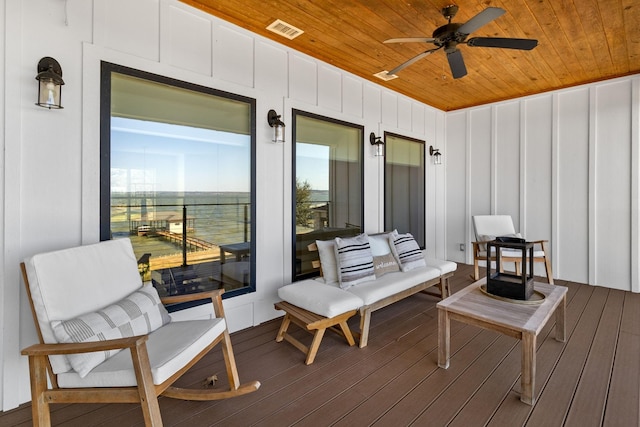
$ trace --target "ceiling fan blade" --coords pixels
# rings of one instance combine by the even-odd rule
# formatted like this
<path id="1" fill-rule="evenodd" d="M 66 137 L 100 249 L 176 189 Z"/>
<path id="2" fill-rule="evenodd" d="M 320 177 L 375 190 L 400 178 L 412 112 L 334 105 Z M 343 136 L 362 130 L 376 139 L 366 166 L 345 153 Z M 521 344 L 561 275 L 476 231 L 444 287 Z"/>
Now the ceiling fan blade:
<path id="1" fill-rule="evenodd" d="M 414 63 L 423 58 L 440 49 L 441 48 L 434 48 L 436 49 L 431 49 L 424 52 L 412 58 L 405 62 L 388 72 L 389 76 L 395 74 L 401 70 Z"/>
<path id="2" fill-rule="evenodd" d="M 411 38 L 395 38 L 386 40 L 382 43 L 388 44 L 386 43 L 398 43 L 413 42 L 433 43 L 436 40 L 433 38 L 421 37 L 415 37 Z"/>
<path id="3" fill-rule="evenodd" d="M 456 49 L 454 52 L 447 53 L 447 57 L 452 74 L 455 80 L 456 79 L 463 77 L 467 74 L 467 70 L 460 50 Z"/>
<path id="4" fill-rule="evenodd" d="M 468 40 L 467 43 L 470 46 L 481 47 L 504 48 L 524 50 L 530 50 L 536 47 L 539 41 L 532 39 L 506 38 L 477 37 Z"/>
<path id="5" fill-rule="evenodd" d="M 488 7 L 473 17 L 459 28 L 456 33 L 467 35 L 470 34 L 478 29 L 483 26 L 494 20 L 505 13 L 504 9 L 496 7 Z"/>

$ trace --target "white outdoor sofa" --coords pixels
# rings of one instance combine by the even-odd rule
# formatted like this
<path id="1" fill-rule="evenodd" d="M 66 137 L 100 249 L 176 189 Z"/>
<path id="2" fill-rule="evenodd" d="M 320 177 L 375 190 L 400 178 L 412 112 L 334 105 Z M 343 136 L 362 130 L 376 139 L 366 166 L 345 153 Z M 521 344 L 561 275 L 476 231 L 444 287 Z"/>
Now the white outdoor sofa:
<path id="1" fill-rule="evenodd" d="M 372 312 L 434 286 L 440 289 L 440 295 L 443 299 L 449 295 L 448 279 L 452 276 L 457 268 L 457 263 L 426 257 L 425 251 L 421 252 L 425 265 L 406 271 L 389 272 L 373 280 L 364 281 L 344 289 L 335 283 L 328 283 L 324 276 L 299 281 L 279 288 L 278 295 L 282 301 L 275 304 L 276 309 L 285 311 L 285 316 L 276 339 L 278 342 L 286 340 L 308 355 L 305 364 L 313 364 L 321 339 L 327 328 L 344 335 L 350 345 L 355 343 L 346 322 L 353 314 L 360 313 L 359 346 L 364 347 L 368 344 L 370 321 Z M 307 347 L 294 337 L 286 333 L 291 321 L 315 335 L 311 346 Z"/>

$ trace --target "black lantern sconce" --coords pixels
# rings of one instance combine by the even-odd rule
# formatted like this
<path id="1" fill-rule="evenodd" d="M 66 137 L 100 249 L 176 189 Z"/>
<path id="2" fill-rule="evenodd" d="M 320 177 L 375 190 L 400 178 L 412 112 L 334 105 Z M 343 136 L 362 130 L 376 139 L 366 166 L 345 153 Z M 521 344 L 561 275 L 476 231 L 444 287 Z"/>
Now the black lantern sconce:
<path id="1" fill-rule="evenodd" d="M 370 134 L 370 144 L 375 147 L 375 156 L 383 156 L 384 154 L 384 142 L 383 142 L 381 137 L 376 137 L 374 133 L 372 131 Z"/>
<path id="2" fill-rule="evenodd" d="M 442 153 L 440 153 L 439 149 L 435 148 L 432 146 L 430 146 L 429 151 L 430 156 L 432 156 L 434 160 L 434 165 L 438 165 L 442 164 L 442 158 L 441 160 Z"/>
<path id="3" fill-rule="evenodd" d="M 285 125 L 280 119 L 281 116 L 276 113 L 274 109 L 269 110 L 267 119 L 270 127 L 274 128 L 274 135 L 272 141 L 277 142 L 283 143 L 285 141 L 284 136 L 284 131 Z"/>
<path id="4" fill-rule="evenodd" d="M 39 81 L 38 98 L 36 105 L 51 109 L 62 109 L 61 102 L 61 86 L 65 84 L 62 78 L 62 71 L 59 63 L 54 59 L 50 57 L 44 57 L 39 62 L 37 68 L 38 73 L 35 79 Z"/>

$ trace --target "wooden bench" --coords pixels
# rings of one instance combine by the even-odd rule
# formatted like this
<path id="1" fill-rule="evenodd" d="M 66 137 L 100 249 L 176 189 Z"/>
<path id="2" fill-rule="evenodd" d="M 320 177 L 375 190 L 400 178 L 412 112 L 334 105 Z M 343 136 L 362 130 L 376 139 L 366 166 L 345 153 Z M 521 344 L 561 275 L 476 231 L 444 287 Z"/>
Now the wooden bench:
<path id="1" fill-rule="evenodd" d="M 276 338 L 277 343 L 285 340 L 289 342 L 301 351 L 307 355 L 305 362 L 306 366 L 312 364 L 318 351 L 322 339 L 326 330 L 329 329 L 345 337 L 350 346 L 355 345 L 355 340 L 347 324 L 347 320 L 356 314 L 357 310 L 352 310 L 330 318 L 325 317 L 308 311 L 284 301 L 275 303 L 275 309 L 286 311 L 282 323 Z M 291 322 L 295 323 L 302 329 L 313 334 L 313 340 L 309 348 L 287 332 Z"/>

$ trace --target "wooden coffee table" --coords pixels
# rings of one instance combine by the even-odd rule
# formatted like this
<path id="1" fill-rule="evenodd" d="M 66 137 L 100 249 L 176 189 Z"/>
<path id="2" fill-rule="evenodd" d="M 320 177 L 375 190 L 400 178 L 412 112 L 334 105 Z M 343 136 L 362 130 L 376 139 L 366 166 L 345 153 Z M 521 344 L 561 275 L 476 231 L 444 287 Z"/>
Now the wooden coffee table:
<path id="1" fill-rule="evenodd" d="M 535 282 L 534 289 L 545 297 L 539 304 L 525 304 L 492 297 L 481 290 L 481 286 L 487 282 L 485 277 L 438 303 L 439 343 L 438 365 L 446 370 L 449 366 L 450 350 L 450 320 L 455 320 L 498 332 L 522 340 L 521 379 L 521 401 L 530 405 L 535 404 L 536 344 L 537 336 L 555 311 L 556 328 L 555 337 L 557 341 L 565 342 L 566 327 L 565 323 L 566 295 L 567 287 Z"/>

